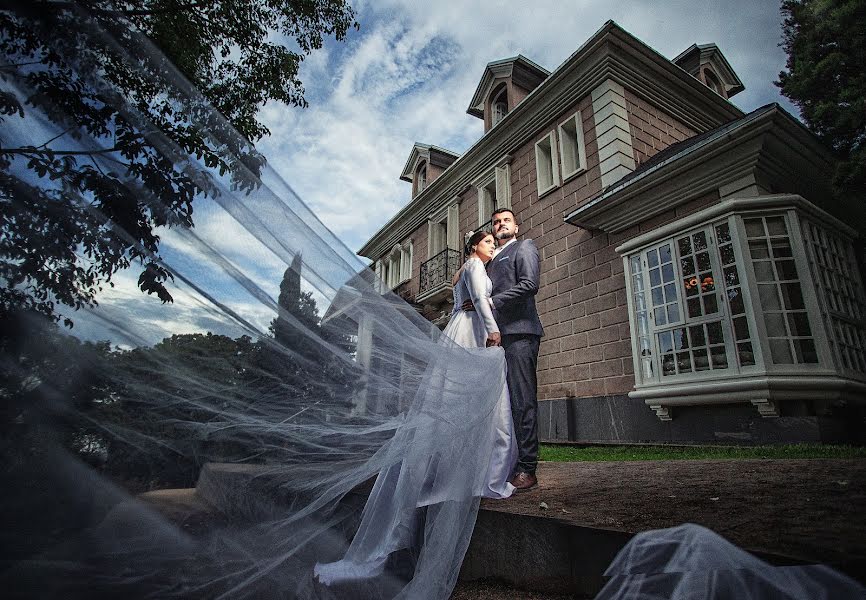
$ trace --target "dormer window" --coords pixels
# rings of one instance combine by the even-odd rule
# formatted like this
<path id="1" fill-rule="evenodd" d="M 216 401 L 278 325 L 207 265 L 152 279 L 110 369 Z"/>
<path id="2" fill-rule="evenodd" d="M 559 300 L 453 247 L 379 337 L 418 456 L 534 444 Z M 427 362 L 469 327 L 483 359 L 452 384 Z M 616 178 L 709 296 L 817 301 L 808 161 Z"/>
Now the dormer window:
<path id="1" fill-rule="evenodd" d="M 726 97 L 725 91 L 723 86 L 715 74 L 709 69 L 704 69 L 704 81 L 705 85 L 714 91 L 722 97 Z"/>
<path id="2" fill-rule="evenodd" d="M 421 163 L 418 167 L 416 171 L 416 195 L 422 191 L 427 187 L 427 168 L 426 163 Z"/>
<path id="3" fill-rule="evenodd" d="M 508 112 L 508 104 L 507 91 L 506 87 L 503 85 L 495 91 L 491 104 L 491 112 L 492 126 L 498 124 L 505 116 Z"/>

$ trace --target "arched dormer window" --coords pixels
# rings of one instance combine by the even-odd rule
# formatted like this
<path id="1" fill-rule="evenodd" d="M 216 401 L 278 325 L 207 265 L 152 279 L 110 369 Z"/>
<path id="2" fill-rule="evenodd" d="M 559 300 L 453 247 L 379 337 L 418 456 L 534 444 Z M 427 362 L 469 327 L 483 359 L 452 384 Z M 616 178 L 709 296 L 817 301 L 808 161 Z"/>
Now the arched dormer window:
<path id="1" fill-rule="evenodd" d="M 508 112 L 508 102 L 506 86 L 504 84 L 495 89 L 492 95 L 491 106 L 491 125 L 496 125 L 503 119 Z"/>
<path id="2" fill-rule="evenodd" d="M 723 86 L 716 75 L 710 69 L 704 69 L 704 81 L 707 86 L 718 94 L 723 97 L 727 97 Z"/>
<path id="3" fill-rule="evenodd" d="M 427 187 L 427 167 L 426 162 L 421 162 L 418 166 L 416 170 L 416 175 L 415 179 L 416 183 L 416 195 L 422 191 Z"/>

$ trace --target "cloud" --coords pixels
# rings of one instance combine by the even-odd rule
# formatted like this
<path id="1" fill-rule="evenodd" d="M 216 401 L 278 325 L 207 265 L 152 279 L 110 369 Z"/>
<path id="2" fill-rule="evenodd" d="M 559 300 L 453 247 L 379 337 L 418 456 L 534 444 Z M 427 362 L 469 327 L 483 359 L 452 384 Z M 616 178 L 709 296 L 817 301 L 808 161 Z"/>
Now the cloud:
<path id="1" fill-rule="evenodd" d="M 312 106 L 305 110 L 267 106 L 261 115 L 273 134 L 259 144 L 272 165 L 298 192 L 322 220 L 356 250 L 410 200 L 410 185 L 397 179 L 414 142 L 432 143 L 462 153 L 482 136 L 482 122 L 464 113 L 487 62 L 520 53 L 553 71 L 610 18 L 670 59 L 693 43 L 717 42 L 747 87 L 733 102 L 746 111 L 775 100 L 792 110 L 772 84 L 786 60 L 780 47 L 780 15 L 776 4 L 742 0 L 726 3 L 705 0 L 577 2 L 542 0 L 532 3 L 443 0 L 433 4 L 394 0 L 356 3 L 361 30 L 340 43 L 332 41 L 302 64 L 301 73 Z"/>

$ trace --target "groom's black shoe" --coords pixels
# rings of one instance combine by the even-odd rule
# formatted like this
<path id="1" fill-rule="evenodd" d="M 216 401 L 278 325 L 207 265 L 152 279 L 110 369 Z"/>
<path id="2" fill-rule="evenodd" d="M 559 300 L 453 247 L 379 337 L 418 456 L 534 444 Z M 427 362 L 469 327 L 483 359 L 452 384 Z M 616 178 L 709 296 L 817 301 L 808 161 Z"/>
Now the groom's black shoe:
<path id="1" fill-rule="evenodd" d="M 536 486 L 537 484 L 537 479 L 534 474 L 523 472 L 518 472 L 510 482 L 515 488 L 516 492 L 526 491 Z"/>

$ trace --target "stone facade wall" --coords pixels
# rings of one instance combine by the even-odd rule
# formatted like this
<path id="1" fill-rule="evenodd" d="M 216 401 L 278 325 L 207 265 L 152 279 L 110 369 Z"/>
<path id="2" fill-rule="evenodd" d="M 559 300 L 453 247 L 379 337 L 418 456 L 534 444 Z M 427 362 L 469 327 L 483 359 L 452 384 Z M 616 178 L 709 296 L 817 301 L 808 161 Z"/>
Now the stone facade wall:
<path id="1" fill-rule="evenodd" d="M 645 101 L 626 89 L 625 94 L 629 124 L 631 132 L 635 163 L 639 165 L 661 150 L 673 144 L 695 136 L 696 132 L 661 110 Z"/>

